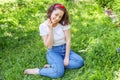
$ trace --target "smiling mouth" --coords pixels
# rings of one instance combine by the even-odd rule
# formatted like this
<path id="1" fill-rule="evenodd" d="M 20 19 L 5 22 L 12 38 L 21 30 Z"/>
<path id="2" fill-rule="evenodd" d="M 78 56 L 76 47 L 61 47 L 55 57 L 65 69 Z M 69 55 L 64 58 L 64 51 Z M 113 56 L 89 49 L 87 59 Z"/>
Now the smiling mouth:
<path id="1" fill-rule="evenodd" d="M 52 22 L 56 22 L 58 21 L 53 19 Z"/>

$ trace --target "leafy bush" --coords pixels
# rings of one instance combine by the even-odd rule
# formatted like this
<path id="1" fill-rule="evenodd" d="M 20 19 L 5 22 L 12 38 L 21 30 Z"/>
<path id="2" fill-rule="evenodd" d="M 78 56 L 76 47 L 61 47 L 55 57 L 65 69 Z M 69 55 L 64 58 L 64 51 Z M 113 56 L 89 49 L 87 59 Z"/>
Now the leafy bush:
<path id="1" fill-rule="evenodd" d="M 95 0 L 100 6 L 104 8 L 105 7 L 112 8 L 112 4 L 113 4 L 115 0 Z"/>

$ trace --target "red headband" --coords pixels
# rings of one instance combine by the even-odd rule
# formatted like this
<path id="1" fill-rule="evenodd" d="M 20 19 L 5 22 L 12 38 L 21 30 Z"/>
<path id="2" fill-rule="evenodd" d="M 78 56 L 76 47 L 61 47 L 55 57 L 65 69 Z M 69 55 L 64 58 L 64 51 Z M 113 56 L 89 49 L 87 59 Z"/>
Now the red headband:
<path id="1" fill-rule="evenodd" d="M 53 7 L 56 8 L 66 8 L 64 6 L 60 4 L 57 4 Z"/>

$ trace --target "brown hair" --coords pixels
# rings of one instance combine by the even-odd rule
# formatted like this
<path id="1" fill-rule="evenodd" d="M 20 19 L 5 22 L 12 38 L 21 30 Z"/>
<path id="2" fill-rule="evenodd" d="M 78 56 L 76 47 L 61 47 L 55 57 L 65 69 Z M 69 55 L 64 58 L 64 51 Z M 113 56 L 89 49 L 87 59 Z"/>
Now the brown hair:
<path id="1" fill-rule="evenodd" d="M 47 13 L 47 18 L 50 18 L 53 11 L 53 10 L 58 9 L 62 10 L 64 13 L 63 17 L 62 18 L 59 22 L 59 23 L 63 25 L 67 25 L 70 24 L 69 16 L 66 8 L 64 8 L 66 7 L 61 4 L 57 3 L 56 3 L 52 5 L 48 8 Z"/>

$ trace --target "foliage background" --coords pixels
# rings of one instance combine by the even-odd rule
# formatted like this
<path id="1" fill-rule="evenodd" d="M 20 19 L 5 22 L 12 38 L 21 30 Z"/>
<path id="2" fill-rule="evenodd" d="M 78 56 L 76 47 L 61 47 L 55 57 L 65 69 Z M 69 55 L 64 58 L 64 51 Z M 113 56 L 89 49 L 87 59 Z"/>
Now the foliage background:
<path id="1" fill-rule="evenodd" d="M 114 13 L 118 15 L 118 20 L 120 20 L 120 2 L 119 0 L 115 0 L 110 2 L 109 0 L 82 0 L 76 3 L 72 0 L 4 0 L 6 1 L 0 0 L 0 59 L 0 79 L 5 80 L 51 80 L 51 78 L 49 78 L 42 76 L 24 75 L 23 72 L 26 68 L 43 67 L 43 65 L 47 63 L 46 58 L 46 50 L 47 50 L 44 46 L 41 38 L 39 35 L 39 26 L 46 18 L 46 11 L 49 6 L 55 2 L 57 3 L 61 3 L 65 5 L 69 12 L 71 23 L 71 31 L 72 45 L 71 47 L 73 51 L 74 51 L 83 57 L 85 61 L 85 66 L 79 69 L 68 69 L 65 71 L 65 75 L 61 78 L 55 79 L 52 80 L 116 80 L 117 76 L 115 75 L 115 71 L 118 71 L 120 68 L 120 53 L 116 54 L 116 49 L 120 47 L 120 29 L 116 24 L 112 22 L 110 18 L 104 14 L 104 7 L 108 7 L 112 8 Z M 105 6 L 101 6 L 104 4 L 102 3 L 106 3 Z M 81 50 L 83 50 L 86 52 L 81 52 Z"/>

